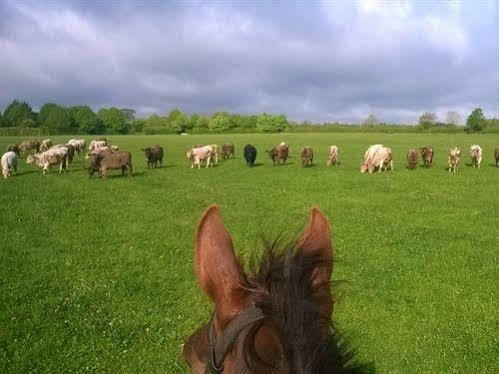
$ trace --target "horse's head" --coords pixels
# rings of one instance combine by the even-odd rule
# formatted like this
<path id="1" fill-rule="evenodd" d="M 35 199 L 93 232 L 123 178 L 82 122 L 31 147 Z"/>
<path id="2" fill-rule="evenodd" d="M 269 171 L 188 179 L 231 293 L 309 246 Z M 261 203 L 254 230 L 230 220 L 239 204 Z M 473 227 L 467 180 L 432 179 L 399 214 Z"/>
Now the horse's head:
<path id="1" fill-rule="evenodd" d="M 332 271 L 332 246 L 328 221 L 319 209 L 312 208 L 308 227 L 292 246 L 277 252 L 275 244 L 268 246 L 257 269 L 248 276 L 236 258 L 231 237 L 223 223 L 217 206 L 211 206 L 204 214 L 198 226 L 196 236 L 195 264 L 196 274 L 202 288 L 215 304 L 215 310 L 211 321 L 192 335 L 184 346 L 183 354 L 193 373 L 318 373 L 344 372 L 348 366 L 351 356 L 338 341 L 338 337 L 331 327 L 331 315 L 333 307 L 329 281 Z"/>

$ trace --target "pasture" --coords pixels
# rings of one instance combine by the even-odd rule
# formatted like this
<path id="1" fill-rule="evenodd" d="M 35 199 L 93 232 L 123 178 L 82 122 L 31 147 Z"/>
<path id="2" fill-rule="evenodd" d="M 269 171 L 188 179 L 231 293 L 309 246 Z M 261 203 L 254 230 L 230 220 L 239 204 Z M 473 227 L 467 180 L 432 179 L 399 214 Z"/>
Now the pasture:
<path id="1" fill-rule="evenodd" d="M 331 221 L 336 262 L 332 279 L 345 281 L 334 288 L 337 301 L 333 318 L 363 361 L 373 361 L 377 372 L 410 373 L 433 372 L 480 373 L 498 372 L 499 322 L 499 262 L 499 168 L 493 166 L 493 148 L 499 144 L 498 135 L 434 134 L 328 134 L 144 136 L 108 136 L 109 142 L 133 153 L 134 176 L 131 180 L 112 170 L 107 180 L 89 179 L 84 156 L 77 157 L 66 175 L 58 175 L 55 167 L 45 177 L 39 168 L 19 160 L 18 176 L 0 181 L 0 372 L 153 372 L 186 373 L 180 347 L 187 337 L 210 318 L 212 306 L 197 284 L 193 268 L 194 230 L 206 206 L 217 202 L 240 257 L 247 260 L 261 251 L 261 236 L 294 238 L 306 224 L 310 207 L 317 204 Z M 193 144 L 220 144 L 231 140 L 236 148 L 236 157 L 209 169 L 190 169 L 184 152 Z M 376 142 L 390 146 L 394 154 L 394 171 L 369 175 L 358 172 L 365 149 Z M 428 144 L 436 148 L 432 169 L 406 170 L 406 149 Z M 148 171 L 140 148 L 157 142 L 165 148 L 165 167 Z M 283 140 L 291 145 L 291 158 L 286 166 L 274 166 L 263 151 Z M 459 173 L 447 173 L 447 147 L 457 144 L 463 152 Z M 477 142 L 485 151 L 481 170 L 470 168 L 469 146 Z M 247 169 L 241 151 L 249 142 L 258 149 L 257 166 Z M 298 152 L 307 144 L 315 150 L 314 167 L 302 168 Z M 325 166 L 329 145 L 339 145 L 341 165 L 329 168 Z M 1 151 L 20 138 L 0 138 Z M 71 137 L 51 137 L 56 141 L 65 141 Z"/>

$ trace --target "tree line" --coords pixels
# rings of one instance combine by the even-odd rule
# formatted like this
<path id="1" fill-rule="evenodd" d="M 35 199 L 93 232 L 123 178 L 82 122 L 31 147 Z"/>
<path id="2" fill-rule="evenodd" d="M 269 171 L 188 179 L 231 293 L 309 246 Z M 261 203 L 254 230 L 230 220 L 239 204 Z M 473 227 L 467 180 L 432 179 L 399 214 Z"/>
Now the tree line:
<path id="1" fill-rule="evenodd" d="M 0 128 L 14 129 L 13 133 L 21 133 L 23 129 L 35 129 L 44 134 L 102 134 L 106 133 L 123 134 L 135 133 L 152 134 L 224 132 L 273 132 L 294 131 L 294 132 L 319 130 L 330 131 L 348 131 L 353 125 L 336 123 L 326 123 L 318 124 L 306 121 L 300 123 L 289 121 L 284 114 L 277 115 L 265 113 L 257 115 L 246 115 L 223 112 L 217 112 L 211 115 L 199 114 L 189 115 L 178 109 L 174 109 L 164 116 L 153 114 L 146 118 L 137 118 L 134 109 L 112 107 L 108 108 L 102 108 L 95 113 L 89 106 L 83 105 L 67 107 L 52 103 L 45 103 L 37 113 L 29 104 L 18 100 L 13 100 L 0 115 Z M 394 130 L 398 127 L 415 131 L 430 131 L 434 128 L 462 131 L 462 127 L 456 128 L 460 121 L 460 115 L 456 112 L 447 112 L 446 122 L 439 122 L 435 113 L 425 112 L 419 118 L 419 123 L 418 127 L 387 124 L 379 121 L 374 114 L 370 114 L 361 124 L 359 130 L 386 131 Z M 499 130 L 499 119 L 486 119 L 481 108 L 476 108 L 467 118 L 464 130 L 470 132 L 478 132 L 488 128 L 494 128 Z"/>

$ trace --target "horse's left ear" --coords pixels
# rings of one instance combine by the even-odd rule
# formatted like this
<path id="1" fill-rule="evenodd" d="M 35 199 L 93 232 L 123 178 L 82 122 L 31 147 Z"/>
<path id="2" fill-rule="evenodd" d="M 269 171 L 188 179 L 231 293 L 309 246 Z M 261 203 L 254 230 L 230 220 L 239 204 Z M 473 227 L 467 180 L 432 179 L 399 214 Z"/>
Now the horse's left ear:
<path id="1" fill-rule="evenodd" d="M 325 314 L 329 317 L 332 311 L 332 303 L 329 284 L 332 271 L 333 248 L 331 238 L 329 222 L 322 212 L 317 207 L 312 207 L 310 214 L 310 218 L 308 226 L 297 242 L 297 245 L 300 251 L 319 256 L 322 263 L 314 269 L 311 278 L 311 282 L 312 288 L 318 297 Z"/>

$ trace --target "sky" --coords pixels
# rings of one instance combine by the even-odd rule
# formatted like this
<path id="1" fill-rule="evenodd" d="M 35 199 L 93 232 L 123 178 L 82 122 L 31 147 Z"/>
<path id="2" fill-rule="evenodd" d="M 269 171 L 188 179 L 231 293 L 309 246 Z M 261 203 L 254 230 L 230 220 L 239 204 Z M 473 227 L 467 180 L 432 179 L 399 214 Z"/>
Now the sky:
<path id="1" fill-rule="evenodd" d="M 395 123 L 416 123 L 422 112 L 433 111 L 444 122 L 448 111 L 458 111 L 463 121 L 474 107 L 480 106 L 487 117 L 499 116 L 499 4 L 494 0 L 457 1 L 403 0 L 325 0 L 291 1 L 254 0 L 182 1 L 0 0 L 0 110 L 4 109 L 14 98 L 29 102 L 35 110 L 48 101 L 68 106 L 88 104 L 94 109 L 111 106 L 133 108 L 141 118 L 154 113 L 161 115 L 176 107 L 190 114 L 223 111 L 246 114 L 281 113 L 296 121 L 360 123 L 371 113 L 381 121 Z"/>

